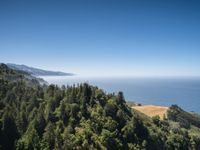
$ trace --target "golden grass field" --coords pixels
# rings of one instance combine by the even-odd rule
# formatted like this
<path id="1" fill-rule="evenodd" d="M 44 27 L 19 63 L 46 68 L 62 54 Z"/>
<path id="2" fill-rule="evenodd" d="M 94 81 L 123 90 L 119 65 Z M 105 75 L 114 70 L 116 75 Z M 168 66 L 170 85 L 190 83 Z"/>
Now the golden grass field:
<path id="1" fill-rule="evenodd" d="M 151 105 L 143 105 L 141 106 L 132 106 L 132 108 L 141 112 L 145 114 L 150 117 L 156 116 L 156 115 L 160 116 L 160 117 L 162 120 L 165 114 L 165 117 L 168 109 L 168 107 L 161 106 Z"/>

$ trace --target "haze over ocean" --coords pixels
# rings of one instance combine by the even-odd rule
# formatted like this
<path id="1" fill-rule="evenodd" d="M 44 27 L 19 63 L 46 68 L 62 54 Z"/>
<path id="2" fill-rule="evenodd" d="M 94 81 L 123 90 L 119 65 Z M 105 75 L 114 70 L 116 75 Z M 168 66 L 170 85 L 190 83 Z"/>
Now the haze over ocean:
<path id="1" fill-rule="evenodd" d="M 48 0 L 48 2 L 36 0 L 32 1 L 21 0 L 19 1 L 0 1 L 0 62 L 22 64 L 48 70 L 56 70 L 74 73 L 79 76 L 90 76 L 89 82 L 102 88 L 109 92 L 122 90 L 125 94 L 127 100 L 134 100 L 142 103 L 167 105 L 176 103 L 190 111 L 191 110 L 198 111 L 199 102 L 199 86 L 200 68 L 200 41 L 200 2 L 197 0 L 169 0 L 165 1 L 155 0 L 145 0 L 137 1 L 127 0 L 123 1 L 119 0 L 88 0 L 84 1 L 80 0 L 71 1 L 59 0 L 61 1 Z M 134 77 L 144 77 L 152 79 L 133 80 Z M 74 81 L 61 80 L 62 84 Z M 172 78 L 169 80 L 161 80 L 161 78 Z M 190 80 L 181 80 L 184 78 L 190 78 Z M 97 81 L 95 77 L 100 77 Z M 119 81 L 115 78 L 121 78 Z"/>
<path id="2" fill-rule="evenodd" d="M 200 107 L 200 78 L 143 78 L 103 78 L 71 77 L 42 77 L 50 83 L 61 85 L 70 85 L 87 82 L 93 85 L 103 89 L 107 92 L 111 93 L 114 92 L 123 91 L 125 97 L 127 101 L 131 101 L 144 104 L 152 104 L 157 105 L 170 106 L 173 104 L 177 104 L 183 108 L 188 111 L 194 111 L 200 114 L 199 105 Z"/>
<path id="3" fill-rule="evenodd" d="M 5 150 L 18 149 L 16 150 L 38 149 L 53 150 L 78 149 L 91 150 L 95 149 L 122 150 L 142 149 L 151 150 L 200 150 L 200 0 L 0 0 L 0 149 Z M 126 102 L 135 102 L 137 105 Z"/>

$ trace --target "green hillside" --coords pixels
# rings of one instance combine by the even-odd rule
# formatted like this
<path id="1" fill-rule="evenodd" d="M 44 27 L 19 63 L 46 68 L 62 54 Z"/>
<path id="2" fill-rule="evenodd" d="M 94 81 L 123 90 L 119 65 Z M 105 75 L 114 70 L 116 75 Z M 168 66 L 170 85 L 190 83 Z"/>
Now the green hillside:
<path id="1" fill-rule="evenodd" d="M 26 85 L 33 86 L 37 86 L 38 84 L 43 85 L 43 84 L 47 84 L 47 82 L 40 78 L 37 78 L 33 76 L 28 73 L 23 71 L 10 69 L 7 65 L 0 63 L 0 80 L 2 80 L 2 79 L 6 81 L 12 82 L 17 81 L 22 81 L 26 83 Z"/>
<path id="2" fill-rule="evenodd" d="M 168 111 L 167 114 L 168 112 L 168 119 L 174 121 L 179 122 L 181 126 L 186 128 L 190 128 L 191 125 L 195 126 L 199 128 L 200 128 L 200 116 L 194 113 L 189 113 L 185 111 L 176 105 L 172 105 Z"/>
<path id="3" fill-rule="evenodd" d="M 44 86 L 37 82 L 30 86 L 32 80 L 30 75 L 10 69 L 6 65 L 2 64 L 0 66 L 0 149 L 34 149 L 49 150 L 56 149 L 60 150 L 73 149 L 87 150 L 88 149 L 104 149 L 113 150 L 117 149 L 146 150 L 169 150 L 178 149 L 182 150 L 193 149 L 200 149 L 200 132 L 198 126 L 189 120 L 190 126 L 183 126 L 180 122 L 180 120 L 172 119 L 160 121 L 158 117 L 150 118 L 128 107 L 126 103 L 122 91 L 115 95 L 106 93 L 97 87 L 91 86 L 87 84 L 80 84 L 75 86 L 59 87 L 54 85 Z"/>

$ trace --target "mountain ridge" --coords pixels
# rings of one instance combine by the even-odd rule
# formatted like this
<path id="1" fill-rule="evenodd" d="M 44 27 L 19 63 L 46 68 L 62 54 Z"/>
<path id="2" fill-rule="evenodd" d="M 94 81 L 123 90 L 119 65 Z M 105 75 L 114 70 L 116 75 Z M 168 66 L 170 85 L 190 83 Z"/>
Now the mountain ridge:
<path id="1" fill-rule="evenodd" d="M 75 74 L 71 73 L 67 73 L 59 71 L 53 71 L 41 69 L 33 67 L 29 67 L 29 66 L 23 64 L 19 65 L 20 64 L 7 63 L 6 65 L 10 68 L 16 70 L 18 70 L 26 72 L 34 76 L 72 76 Z"/>
<path id="2" fill-rule="evenodd" d="M 48 85 L 48 82 L 44 80 L 41 78 L 40 78 L 33 76 L 27 72 L 20 70 L 18 70 L 12 69 L 5 64 L 1 63 L 0 64 L 0 79 L 2 79 L 2 78 L 13 82 L 22 81 L 22 80 L 28 84 L 30 86 L 47 85 Z"/>

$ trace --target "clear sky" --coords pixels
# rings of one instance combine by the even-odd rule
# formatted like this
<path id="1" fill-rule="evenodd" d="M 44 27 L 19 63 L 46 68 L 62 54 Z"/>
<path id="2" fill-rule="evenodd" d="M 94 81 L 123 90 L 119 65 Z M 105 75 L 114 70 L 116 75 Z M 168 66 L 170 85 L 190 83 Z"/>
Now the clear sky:
<path id="1" fill-rule="evenodd" d="M 23 0 L 0 0 L 0 62 L 23 64 L 44 69 L 64 71 L 82 75 L 125 76 L 200 76 L 200 0 L 79 0 L 73 0 L 69 1 L 65 0 Z"/>

